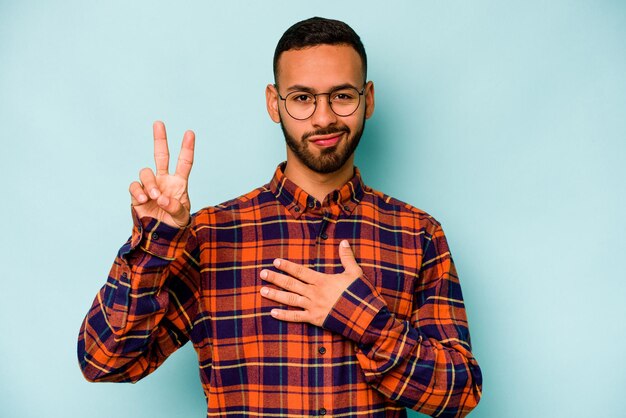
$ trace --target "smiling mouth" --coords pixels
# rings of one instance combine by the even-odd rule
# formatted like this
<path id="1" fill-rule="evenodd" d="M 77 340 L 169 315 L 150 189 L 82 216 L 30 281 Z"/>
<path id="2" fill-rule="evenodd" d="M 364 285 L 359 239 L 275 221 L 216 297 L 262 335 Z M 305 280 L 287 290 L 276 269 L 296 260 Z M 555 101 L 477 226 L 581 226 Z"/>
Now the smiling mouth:
<path id="1" fill-rule="evenodd" d="M 335 146 L 339 142 L 343 135 L 343 132 L 333 134 L 315 137 L 308 140 L 317 146 L 325 148 Z"/>

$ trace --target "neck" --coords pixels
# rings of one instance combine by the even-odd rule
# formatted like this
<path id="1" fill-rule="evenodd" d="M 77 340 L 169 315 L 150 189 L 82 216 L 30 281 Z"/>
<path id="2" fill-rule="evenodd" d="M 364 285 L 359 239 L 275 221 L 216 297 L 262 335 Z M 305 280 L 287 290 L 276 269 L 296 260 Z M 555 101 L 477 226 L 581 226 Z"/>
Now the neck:
<path id="1" fill-rule="evenodd" d="M 354 156 L 351 156 L 341 168 L 335 172 L 325 174 L 316 172 L 306 166 L 293 155 L 288 150 L 287 163 L 284 173 L 287 178 L 322 203 L 326 196 L 334 190 L 339 189 L 353 177 L 354 173 Z"/>

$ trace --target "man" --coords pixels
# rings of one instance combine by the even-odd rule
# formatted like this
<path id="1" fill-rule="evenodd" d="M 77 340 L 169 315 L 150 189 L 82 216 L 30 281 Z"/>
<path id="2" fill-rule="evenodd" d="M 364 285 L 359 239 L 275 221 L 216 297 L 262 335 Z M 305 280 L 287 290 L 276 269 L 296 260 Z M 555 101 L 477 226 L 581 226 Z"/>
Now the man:
<path id="1" fill-rule="evenodd" d="M 374 84 L 366 79 L 367 63 L 365 51 L 357 34 L 343 22 L 314 18 L 292 25 L 279 41 L 274 58 L 275 84 L 266 86 L 266 107 L 272 120 L 281 124 L 287 144 L 287 161 L 278 167 L 270 183 L 236 199 L 191 215 L 186 183 L 193 163 L 194 133 L 186 131 L 174 175 L 168 172 L 169 155 L 164 124 L 154 123 L 154 148 L 156 173 L 147 168 L 140 171 L 140 181 L 130 184 L 134 223 L 132 236 L 119 252 L 105 286 L 99 292 L 80 332 L 78 349 L 80 364 L 86 378 L 93 381 L 137 381 L 154 370 L 176 349 L 191 340 L 198 355 L 201 379 L 207 400 L 208 416 L 284 416 L 395 417 L 406 416 L 405 406 L 433 416 L 464 416 L 475 407 L 481 396 L 482 376 L 471 349 L 465 310 L 457 276 L 441 226 L 426 213 L 365 186 L 352 160 L 366 121 L 374 112 Z"/>

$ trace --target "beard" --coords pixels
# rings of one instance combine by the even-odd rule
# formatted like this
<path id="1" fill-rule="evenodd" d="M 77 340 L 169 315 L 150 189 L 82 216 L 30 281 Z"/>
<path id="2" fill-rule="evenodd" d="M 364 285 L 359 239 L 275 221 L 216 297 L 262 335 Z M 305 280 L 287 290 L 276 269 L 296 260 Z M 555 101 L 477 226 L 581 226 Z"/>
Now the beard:
<path id="1" fill-rule="evenodd" d="M 363 118 L 363 122 L 358 130 L 351 134 L 351 130 L 348 126 L 342 125 L 334 126 L 305 133 L 299 141 L 289 133 L 281 120 L 280 124 L 287 144 L 292 151 L 301 162 L 312 171 L 323 174 L 333 173 L 341 169 L 355 151 L 360 141 L 365 125 L 365 118 Z M 309 149 L 309 143 L 308 138 L 315 135 L 327 135 L 336 133 L 341 134 L 345 133 L 346 136 L 345 145 L 342 140 L 333 146 L 322 149 L 319 156 L 315 156 Z"/>

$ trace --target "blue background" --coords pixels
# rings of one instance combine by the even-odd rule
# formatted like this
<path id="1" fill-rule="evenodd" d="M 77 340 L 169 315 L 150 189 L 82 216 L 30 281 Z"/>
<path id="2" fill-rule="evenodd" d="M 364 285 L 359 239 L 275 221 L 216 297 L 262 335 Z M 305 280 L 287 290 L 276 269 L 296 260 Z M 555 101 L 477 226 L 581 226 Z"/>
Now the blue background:
<path id="1" fill-rule="evenodd" d="M 79 326 L 118 249 L 130 233 L 128 186 L 143 166 L 152 166 L 151 122 L 165 120 L 175 156 L 185 128 L 197 133 L 197 155 L 190 183 L 192 205 L 196 210 L 244 193 L 268 181 L 285 153 L 281 130 L 266 116 L 264 86 L 272 81 L 271 62 L 274 46 L 286 27 L 315 14 L 345 20 L 362 36 L 370 59 L 369 78 L 375 82 L 377 105 L 356 157 L 367 184 L 432 213 L 444 226 L 461 276 L 475 352 L 484 371 L 484 397 L 472 417 L 620 417 L 626 414 L 624 271 L 625 236 L 626 78 L 626 4 L 622 1 L 396 1 L 240 2 L 12 1 L 0 0 L 0 139 L 1 198 L 0 411 L 2 417 L 203 417 L 206 409 L 190 345 L 173 355 L 157 372 L 137 384 L 89 384 L 82 379 L 74 353 Z"/>

